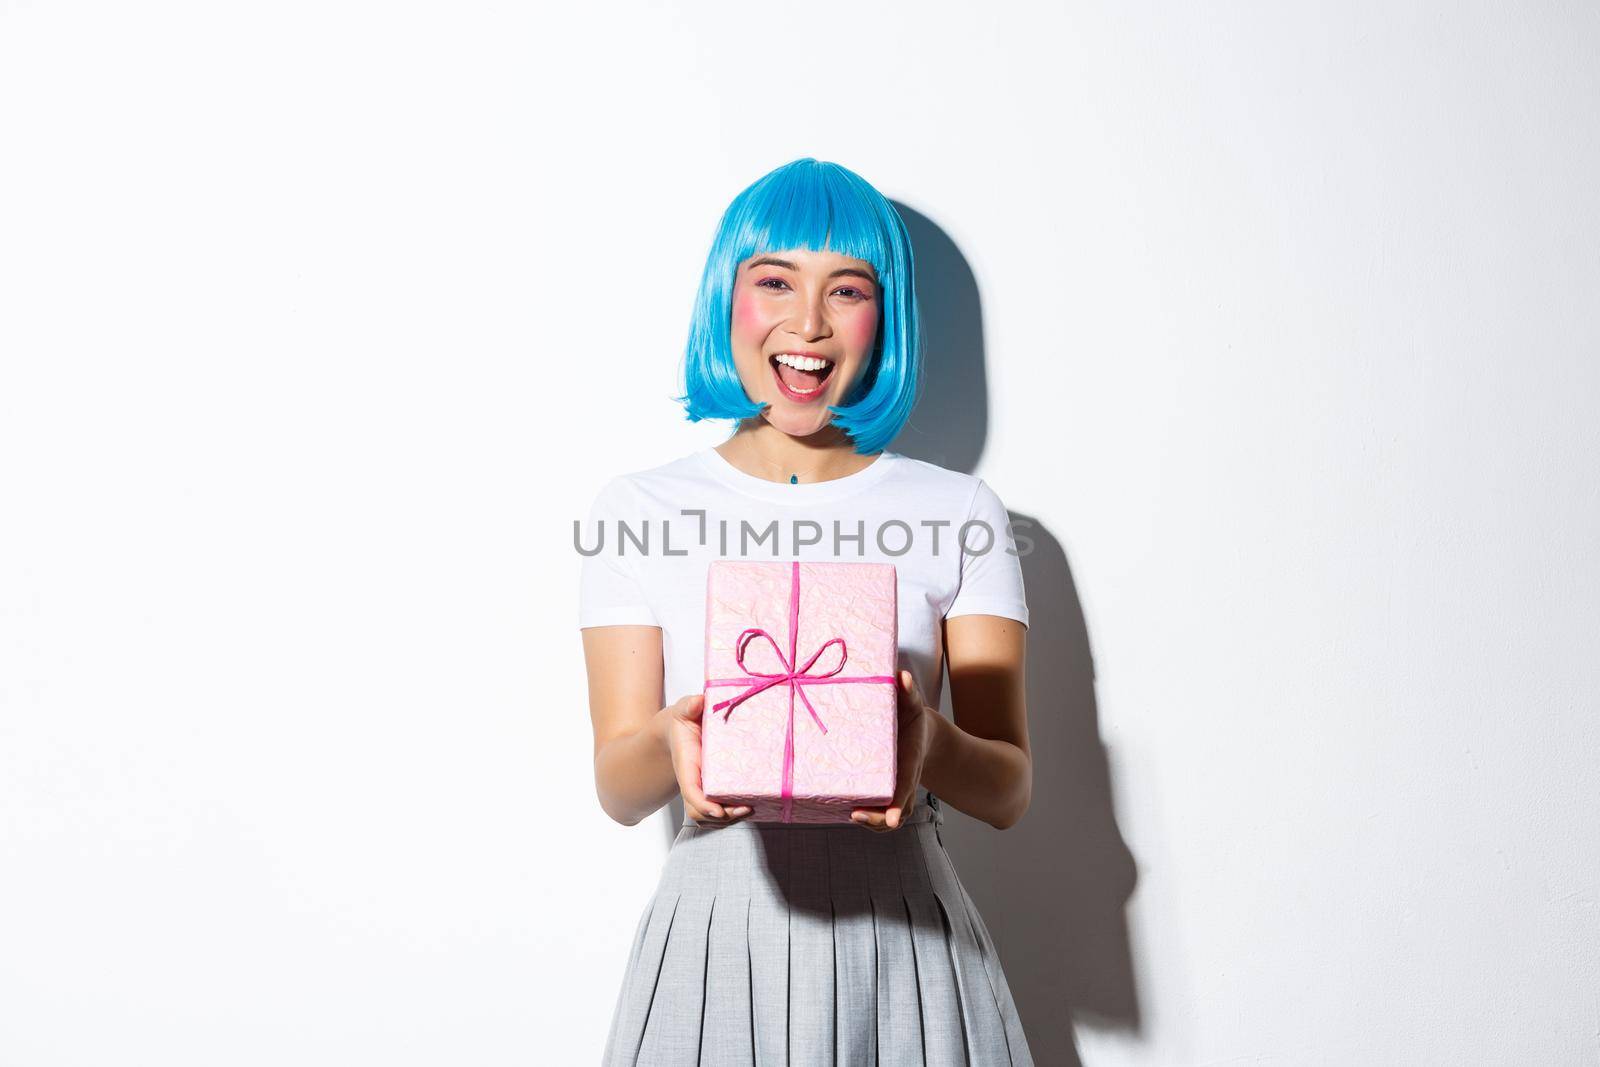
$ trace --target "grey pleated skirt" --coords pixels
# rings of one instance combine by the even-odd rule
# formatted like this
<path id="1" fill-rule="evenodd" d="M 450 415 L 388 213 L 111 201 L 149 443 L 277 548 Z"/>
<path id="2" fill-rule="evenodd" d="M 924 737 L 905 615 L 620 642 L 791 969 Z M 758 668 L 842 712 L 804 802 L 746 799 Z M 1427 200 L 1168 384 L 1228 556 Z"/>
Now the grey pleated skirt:
<path id="1" fill-rule="evenodd" d="M 950 862 L 939 834 L 944 815 L 931 795 L 899 830 L 882 834 L 852 824 L 796 825 L 748 823 L 703 827 L 687 818 L 673 843 L 656 889 L 638 921 L 607 1040 L 603 1065 L 789 1067 L 880 1065 L 1033 1065 L 1023 1029 L 990 934 Z"/>

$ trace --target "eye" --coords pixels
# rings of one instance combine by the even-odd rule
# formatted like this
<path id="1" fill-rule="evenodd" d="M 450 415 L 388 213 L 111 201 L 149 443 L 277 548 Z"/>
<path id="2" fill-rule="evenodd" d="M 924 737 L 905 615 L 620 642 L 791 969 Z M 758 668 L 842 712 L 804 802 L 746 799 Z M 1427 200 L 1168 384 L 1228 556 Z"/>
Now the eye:
<path id="1" fill-rule="evenodd" d="M 854 287 L 847 286 L 835 291 L 853 295 L 851 299 L 867 299 L 869 295 Z"/>
<path id="2" fill-rule="evenodd" d="M 774 288 L 780 286 L 787 289 L 787 283 L 778 278 L 765 278 L 755 284 L 759 287 Z M 767 283 L 774 283 L 774 285 L 770 285 Z"/>

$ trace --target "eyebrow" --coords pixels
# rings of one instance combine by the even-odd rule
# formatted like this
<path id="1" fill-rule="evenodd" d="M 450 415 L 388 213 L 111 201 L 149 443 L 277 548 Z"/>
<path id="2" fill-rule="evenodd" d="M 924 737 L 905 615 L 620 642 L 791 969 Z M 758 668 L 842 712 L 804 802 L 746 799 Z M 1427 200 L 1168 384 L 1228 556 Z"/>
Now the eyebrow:
<path id="1" fill-rule="evenodd" d="M 762 256 L 755 259 L 748 264 L 746 269 L 751 270 L 764 265 L 770 265 L 791 270 L 799 270 L 794 263 L 773 256 Z M 857 276 L 877 286 L 878 281 L 873 273 L 859 269 L 846 267 L 832 272 L 828 275 L 829 279 L 840 276 Z"/>

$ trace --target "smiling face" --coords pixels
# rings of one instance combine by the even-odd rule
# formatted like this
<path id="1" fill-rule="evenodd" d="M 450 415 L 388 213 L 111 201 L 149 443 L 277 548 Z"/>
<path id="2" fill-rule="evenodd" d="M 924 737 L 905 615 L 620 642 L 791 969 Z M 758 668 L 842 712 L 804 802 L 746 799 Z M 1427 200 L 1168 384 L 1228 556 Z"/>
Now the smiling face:
<path id="1" fill-rule="evenodd" d="M 768 404 L 763 416 L 768 423 L 794 437 L 806 437 L 830 425 L 829 405 L 840 405 L 869 365 L 877 335 L 881 294 L 874 268 L 865 261 L 826 251 L 791 250 L 752 256 L 738 266 L 732 298 L 731 348 L 744 390 L 753 401 Z"/>

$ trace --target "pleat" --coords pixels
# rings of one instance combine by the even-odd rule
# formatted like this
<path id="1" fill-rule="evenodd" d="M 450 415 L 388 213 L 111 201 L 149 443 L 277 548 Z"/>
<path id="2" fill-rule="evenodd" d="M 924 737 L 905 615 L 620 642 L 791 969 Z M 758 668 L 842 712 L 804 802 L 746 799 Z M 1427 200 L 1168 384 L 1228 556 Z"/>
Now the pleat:
<path id="1" fill-rule="evenodd" d="M 832 1062 L 842 1067 L 877 1063 L 877 943 L 867 876 L 868 866 L 867 852 L 871 831 L 825 834 L 829 849 L 830 893 L 833 909 L 834 990 L 835 1000 L 835 1054 Z"/>
<path id="2" fill-rule="evenodd" d="M 868 885 L 874 930 L 877 966 L 875 1021 L 879 1067 L 920 1067 L 924 1064 L 922 1014 L 911 927 L 900 883 L 898 854 L 889 843 L 901 830 L 892 835 L 868 843 Z"/>
<path id="3" fill-rule="evenodd" d="M 770 869 L 770 876 L 753 879 L 750 885 L 748 944 L 751 978 L 752 1018 L 756 1067 L 789 1067 L 788 1044 L 790 977 L 790 909 L 781 887 L 787 884 L 790 873 L 789 842 L 797 832 L 777 824 L 759 824 L 749 827 L 728 828 L 712 832 L 737 834 L 724 844 L 759 850 L 754 854 L 728 862 L 748 864 L 748 870 Z"/>
<path id="4" fill-rule="evenodd" d="M 749 930 L 750 900 L 748 894 L 719 893 L 715 899 L 710 925 L 706 974 L 705 1016 L 701 1034 L 700 1067 L 754 1067 L 755 1057 Z"/>
<path id="5" fill-rule="evenodd" d="M 670 930 L 654 995 L 651 999 L 638 1062 L 663 1067 L 694 1067 L 699 1060 L 705 999 L 705 976 L 708 957 L 708 930 L 715 897 L 684 892 L 676 896 L 676 912 Z"/>
<path id="6" fill-rule="evenodd" d="M 811 828 L 788 833 L 791 873 L 789 888 L 790 913 L 789 1030 L 789 1060 L 796 1065 L 832 1064 L 835 1051 L 835 976 L 833 907 L 830 892 L 830 875 L 827 836 L 837 831 L 826 828 Z"/>
<path id="7" fill-rule="evenodd" d="M 621 1048 L 618 1043 L 621 1021 L 627 1013 L 632 976 L 636 974 L 636 966 L 644 943 L 649 921 L 654 911 L 658 898 L 654 894 L 641 911 L 631 942 L 628 961 L 624 973 L 630 980 L 624 982 L 617 995 L 614 1005 L 602 1062 L 607 1065 L 617 1062 L 625 1062 Z"/>
<path id="8" fill-rule="evenodd" d="M 922 835 L 933 835 L 933 824 L 921 822 L 892 835 L 896 845 L 904 902 L 910 924 L 923 1029 L 924 1061 L 928 1067 L 967 1067 L 968 1063 L 963 1017 L 949 937 L 927 871 L 923 852 L 930 844 Z"/>
<path id="9" fill-rule="evenodd" d="M 605 1063 L 636 1064 L 656 991 L 670 931 L 673 924 L 679 898 L 676 889 L 658 889 L 625 986 L 613 1031 L 613 1041 L 606 1051 Z"/>
<path id="10" fill-rule="evenodd" d="M 989 975 L 1004 1024 L 1014 1067 L 1035 1067 L 1019 1013 L 991 936 L 977 907 L 964 886 L 957 878 L 954 883 L 959 891 L 962 903 L 981 947 L 983 963 Z"/>
<path id="11" fill-rule="evenodd" d="M 958 986 L 962 1017 L 966 1026 L 969 1054 L 975 1064 L 1006 1064 L 1031 1063 L 1025 1041 L 1013 1041 L 1007 1030 L 1007 1017 L 1016 1013 L 997 995 L 996 978 L 1003 983 L 1004 979 L 986 935 L 980 937 L 973 923 L 973 909 L 941 843 L 938 848 L 926 850 L 923 855 L 929 879 L 949 934 L 949 945 Z"/>

